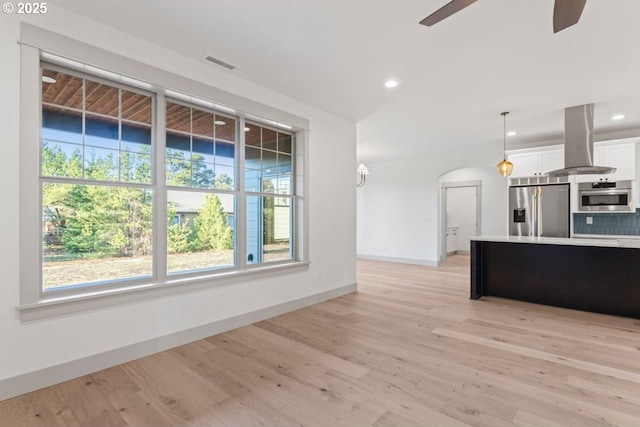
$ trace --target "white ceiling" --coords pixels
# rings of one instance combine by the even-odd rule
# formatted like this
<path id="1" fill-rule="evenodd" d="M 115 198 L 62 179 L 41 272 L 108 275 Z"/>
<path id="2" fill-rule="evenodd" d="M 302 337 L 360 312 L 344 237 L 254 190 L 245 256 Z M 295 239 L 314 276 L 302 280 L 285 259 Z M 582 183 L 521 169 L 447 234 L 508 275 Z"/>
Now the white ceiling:
<path id="1" fill-rule="evenodd" d="M 511 148 L 542 140 L 562 139 L 564 107 L 595 102 L 597 137 L 640 135 L 640 75 L 640 0 L 588 0 L 579 24 L 554 35 L 552 29 L 553 0 L 481 0 L 435 26 L 425 27 L 417 23 L 449 0 L 152 0 L 53 0 L 61 6 L 206 63 L 205 56 L 213 56 L 238 67 L 229 72 L 358 123 L 358 158 L 367 162 L 430 154 L 451 150 L 502 145 L 502 111 L 511 111 L 507 126 L 519 133 L 507 141 Z M 383 82 L 392 76 L 401 83 L 395 90 L 384 89 Z M 626 114 L 626 119 L 613 123 L 611 116 L 618 113 Z"/>

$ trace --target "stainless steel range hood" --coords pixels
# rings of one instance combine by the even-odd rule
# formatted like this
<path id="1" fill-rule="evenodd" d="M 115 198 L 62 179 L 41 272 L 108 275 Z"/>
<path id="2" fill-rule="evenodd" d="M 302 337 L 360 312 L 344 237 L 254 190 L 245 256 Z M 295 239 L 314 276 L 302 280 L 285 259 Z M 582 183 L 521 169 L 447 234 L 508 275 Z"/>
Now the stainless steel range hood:
<path id="1" fill-rule="evenodd" d="M 609 174 L 615 172 L 616 168 L 593 165 L 593 131 L 594 103 L 565 108 L 565 168 L 548 172 L 548 176 L 563 176 L 583 174 Z"/>

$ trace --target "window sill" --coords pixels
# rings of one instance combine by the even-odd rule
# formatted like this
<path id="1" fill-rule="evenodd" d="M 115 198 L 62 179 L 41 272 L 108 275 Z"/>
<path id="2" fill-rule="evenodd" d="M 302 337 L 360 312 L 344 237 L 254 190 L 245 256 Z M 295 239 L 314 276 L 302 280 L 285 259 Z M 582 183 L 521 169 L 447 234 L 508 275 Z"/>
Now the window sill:
<path id="1" fill-rule="evenodd" d="M 48 298 L 44 298 L 35 303 L 21 305 L 16 308 L 21 322 L 26 322 L 60 316 L 74 313 L 154 298 L 179 294 L 186 292 L 233 284 L 255 276 L 275 276 L 284 273 L 308 268 L 310 261 L 296 261 L 233 271 L 203 276 L 177 279 L 172 278 L 163 282 L 157 282 L 114 289 L 90 292 L 68 296 Z"/>

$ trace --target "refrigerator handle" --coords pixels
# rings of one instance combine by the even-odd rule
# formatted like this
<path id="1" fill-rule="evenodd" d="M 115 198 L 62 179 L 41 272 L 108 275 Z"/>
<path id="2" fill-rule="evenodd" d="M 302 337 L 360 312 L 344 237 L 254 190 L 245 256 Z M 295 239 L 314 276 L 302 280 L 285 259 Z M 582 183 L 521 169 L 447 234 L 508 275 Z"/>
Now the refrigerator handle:
<path id="1" fill-rule="evenodd" d="M 534 225 L 533 223 L 534 229 L 534 237 L 541 237 L 541 205 L 542 189 L 540 186 L 536 186 L 534 192 Z"/>

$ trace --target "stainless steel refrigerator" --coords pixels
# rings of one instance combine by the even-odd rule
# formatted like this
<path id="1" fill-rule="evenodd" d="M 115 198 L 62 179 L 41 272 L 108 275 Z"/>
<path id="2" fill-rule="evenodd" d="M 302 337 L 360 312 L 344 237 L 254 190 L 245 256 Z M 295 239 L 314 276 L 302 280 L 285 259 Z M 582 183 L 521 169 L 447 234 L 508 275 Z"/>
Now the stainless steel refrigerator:
<path id="1" fill-rule="evenodd" d="M 552 237 L 569 237 L 570 223 L 570 209 L 569 184 L 551 184 L 547 185 L 515 186 L 509 188 L 509 234 L 515 236 Z"/>

